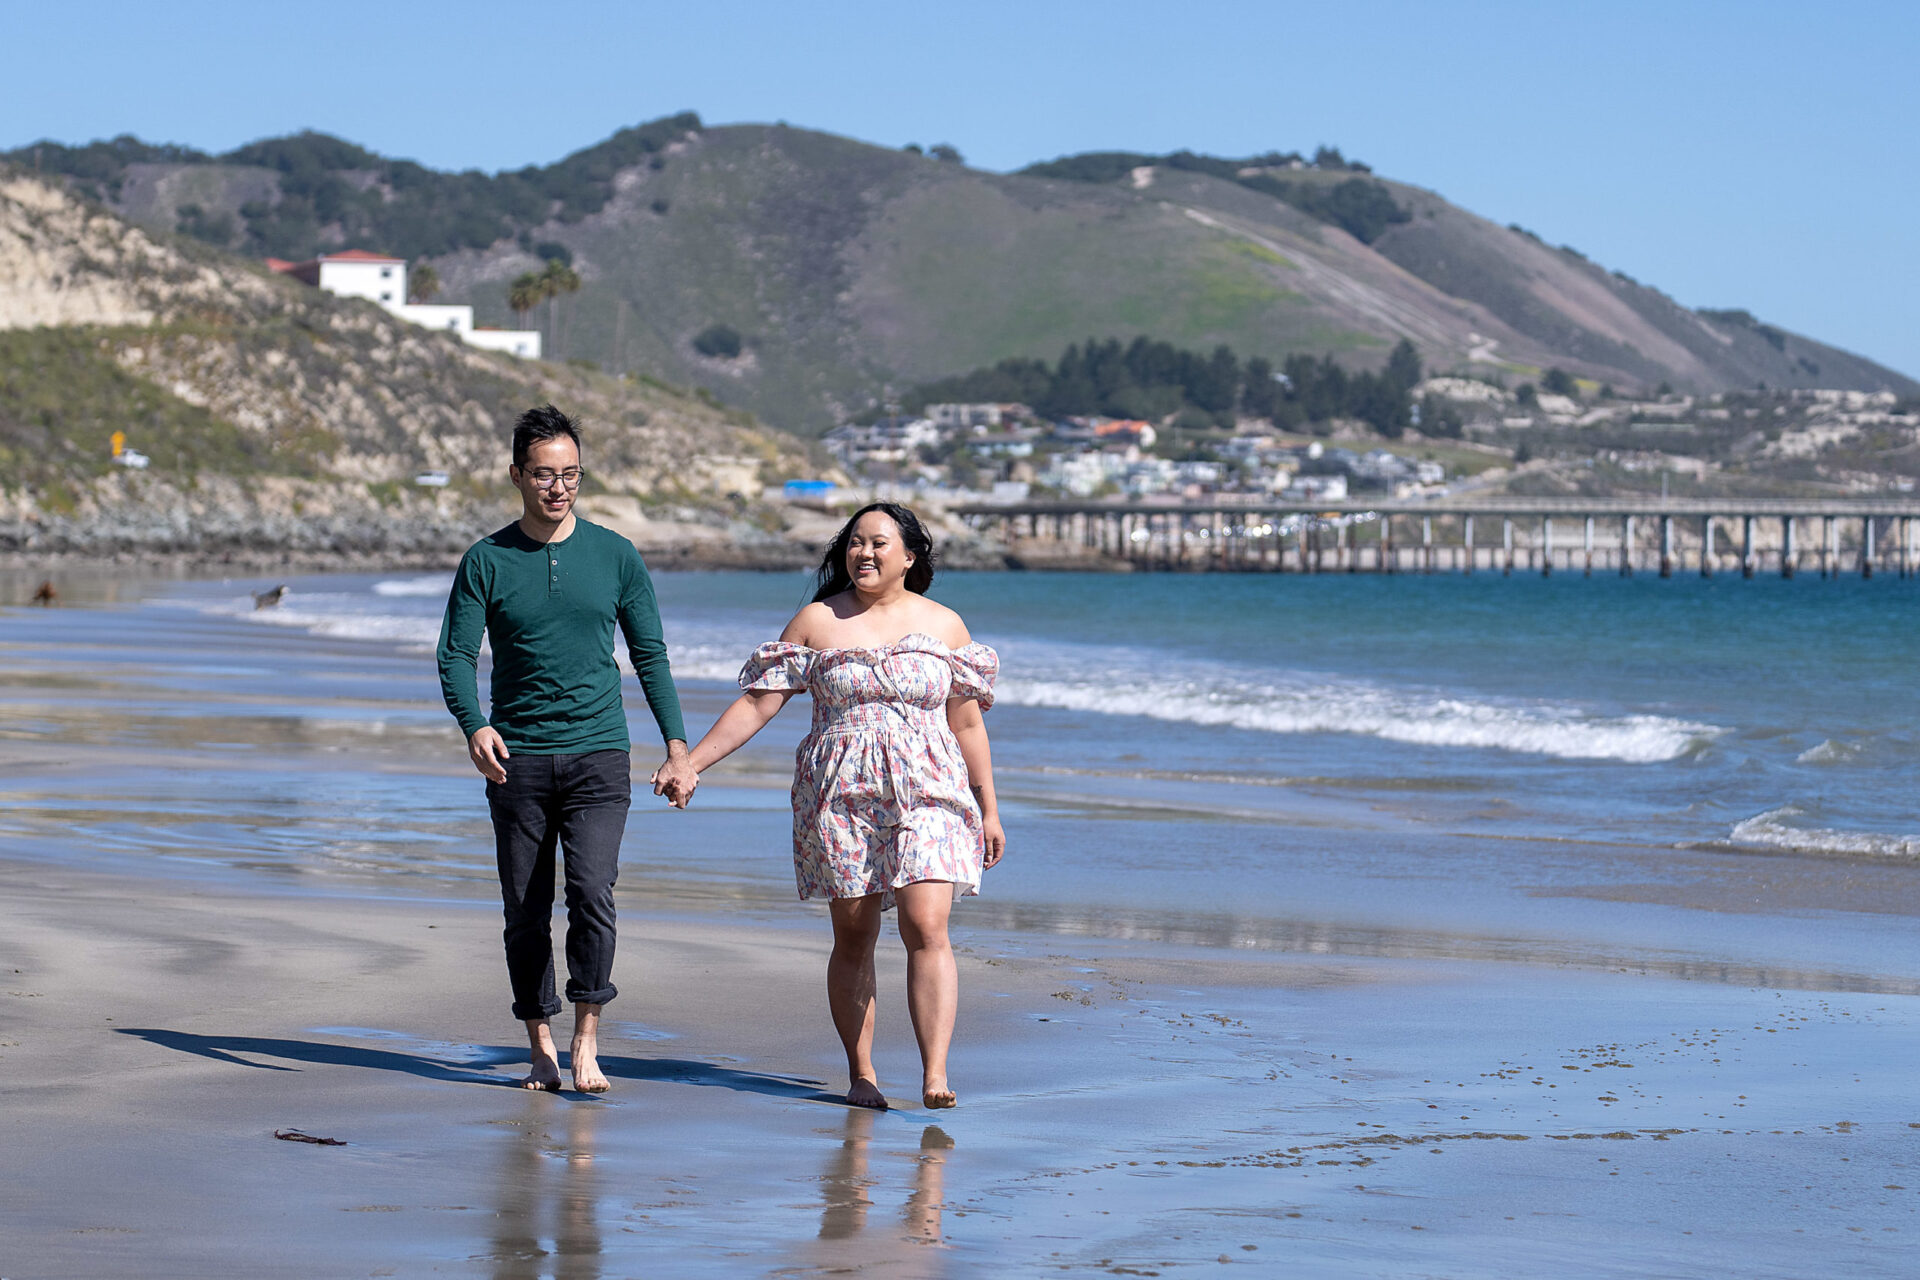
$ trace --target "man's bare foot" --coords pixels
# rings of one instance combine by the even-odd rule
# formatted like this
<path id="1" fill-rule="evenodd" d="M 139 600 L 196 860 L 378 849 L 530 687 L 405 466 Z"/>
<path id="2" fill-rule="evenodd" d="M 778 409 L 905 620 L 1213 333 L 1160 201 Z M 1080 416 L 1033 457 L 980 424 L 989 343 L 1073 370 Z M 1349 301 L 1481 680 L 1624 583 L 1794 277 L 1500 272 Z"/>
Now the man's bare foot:
<path id="1" fill-rule="evenodd" d="M 863 1077 L 854 1080 L 846 1095 L 846 1100 L 849 1105 L 880 1110 L 888 1110 L 888 1102 L 873 1080 Z"/>
<path id="2" fill-rule="evenodd" d="M 949 1086 L 944 1077 L 928 1077 L 923 1084 L 923 1105 L 929 1109 L 946 1109 L 955 1107 L 957 1103 L 957 1096 Z"/>
<path id="3" fill-rule="evenodd" d="M 525 1021 L 529 1040 L 531 1067 L 529 1073 L 520 1083 L 521 1088 L 531 1091 L 558 1092 L 561 1087 L 561 1075 L 548 1019 L 540 1018 Z"/>
<path id="4" fill-rule="evenodd" d="M 530 1072 L 520 1083 L 521 1088 L 531 1091 L 558 1092 L 562 1086 L 559 1064 L 551 1055 L 536 1052 L 533 1056 Z"/>
<path id="5" fill-rule="evenodd" d="M 597 1047 L 593 1040 L 576 1037 L 569 1052 L 575 1091 L 586 1093 L 602 1093 L 609 1090 L 610 1083 L 599 1067 L 597 1060 Z"/>

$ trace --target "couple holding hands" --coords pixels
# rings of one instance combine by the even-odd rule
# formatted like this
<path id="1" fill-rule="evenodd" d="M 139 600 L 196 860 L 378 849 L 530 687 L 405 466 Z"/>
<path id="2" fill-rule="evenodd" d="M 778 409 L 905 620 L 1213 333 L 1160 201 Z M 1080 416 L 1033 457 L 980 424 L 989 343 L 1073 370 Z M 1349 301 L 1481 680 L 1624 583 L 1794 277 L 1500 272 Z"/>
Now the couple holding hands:
<path id="1" fill-rule="evenodd" d="M 838 532 L 822 560 L 815 595 L 775 640 L 754 650 L 740 675 L 741 695 L 689 751 L 650 578 L 631 542 L 573 514 L 582 471 L 578 425 L 550 404 L 521 415 L 508 474 L 524 500 L 521 518 L 472 546 L 456 571 L 437 652 L 443 694 L 486 781 L 505 910 L 505 942 L 515 1017 L 526 1024 L 533 1062 L 523 1087 L 558 1091 L 562 1075 L 549 1020 L 561 1010 L 549 929 L 557 860 L 565 880 L 567 1000 L 576 1006 L 570 1065 L 576 1090 L 601 1093 L 609 1085 L 596 1060 L 599 1010 L 613 998 L 614 884 L 630 794 L 630 747 L 613 644 L 617 625 L 669 754 L 652 778 L 655 793 L 684 809 L 702 772 L 746 743 L 798 692 L 813 697 L 813 727 L 798 749 L 792 794 L 795 873 L 801 898 L 827 897 L 834 935 L 827 976 L 830 1015 L 847 1054 L 850 1105 L 886 1108 L 871 1059 L 875 1019 L 874 952 L 885 910 L 895 908 L 907 955 L 908 1005 L 923 1064 L 922 1099 L 927 1108 L 955 1105 L 946 1070 L 959 987 L 946 927 L 953 899 L 977 892 L 982 873 L 1005 854 L 982 711 L 991 705 L 998 657 L 971 638 L 959 614 L 925 597 L 936 558 L 928 533 L 909 509 L 886 502 L 864 507 Z M 491 711 L 480 706 L 476 668 L 483 634 L 492 646 Z"/>

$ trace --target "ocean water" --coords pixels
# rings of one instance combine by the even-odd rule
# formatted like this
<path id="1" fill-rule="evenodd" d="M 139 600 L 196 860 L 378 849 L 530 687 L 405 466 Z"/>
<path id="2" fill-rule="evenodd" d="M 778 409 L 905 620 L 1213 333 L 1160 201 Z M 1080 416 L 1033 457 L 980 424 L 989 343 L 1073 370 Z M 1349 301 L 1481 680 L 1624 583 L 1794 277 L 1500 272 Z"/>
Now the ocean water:
<path id="1" fill-rule="evenodd" d="M 1899 580 L 1579 578 L 947 574 L 934 587 L 1003 658 L 998 702 L 988 718 L 1014 855 L 986 884 L 981 911 L 1054 914 L 1043 928 L 1155 931 L 1295 946 L 1298 928 L 1345 927 L 1556 941 L 1602 938 L 1609 957 L 1672 946 L 1607 916 L 1608 900 L 1783 913 L 1889 912 L 1920 877 L 1919 584 Z M 482 807 L 436 685 L 431 656 L 449 574 L 297 577 L 280 607 L 256 611 L 250 593 L 267 581 L 116 583 L 109 597 L 58 610 L 6 609 L 5 739 L 132 751 L 107 794 L 87 772 L 17 778 L 0 834 L 47 841 L 81 823 L 87 849 L 277 868 L 276 874 L 382 870 L 480 880 L 490 873 Z M 696 737 L 729 699 L 740 663 L 805 601 L 808 582 L 797 574 L 662 573 L 655 577 L 673 663 Z M 665 875 L 786 895 L 784 771 L 807 722 L 804 704 L 789 708 L 694 803 L 729 810 L 745 825 L 691 856 L 648 834 L 658 816 L 641 804 L 631 857 Z M 1920 951 L 1889 928 L 1859 927 L 1842 967 L 1920 981 Z M 1827 932 L 1808 918 L 1773 931 L 1774 953 L 1756 955 L 1752 938 L 1719 958 L 1834 965 Z M 138 753 L 171 748 L 244 757 L 246 768 L 198 777 L 190 795 Z M 1713 954 L 1714 921 L 1696 915 L 1684 936 Z M 635 689 L 629 703 L 636 744 L 655 736 Z M 403 774 L 424 762 L 441 771 L 429 782 Z"/>
<path id="2" fill-rule="evenodd" d="M 1560 579 L 946 574 L 933 592 L 1003 656 L 997 720 L 1016 714 L 1021 731 L 1001 746 L 1001 764 L 1046 776 L 1108 778 L 1136 795 L 1167 783 L 1503 795 L 1518 811 L 1494 822 L 1504 830 L 1920 861 L 1920 818 L 1912 783 L 1920 760 L 1920 587 L 1899 581 Z M 434 642 L 449 576 L 315 578 L 297 586 L 281 609 L 255 610 L 248 595 L 208 584 L 179 585 L 153 602 L 239 622 L 426 653 Z M 751 647 L 775 635 L 807 593 L 799 575 L 670 573 L 655 578 L 678 681 L 693 692 L 727 691 Z M 804 712 L 776 722 L 797 735 Z M 635 741 L 653 736 L 641 712 Z"/>

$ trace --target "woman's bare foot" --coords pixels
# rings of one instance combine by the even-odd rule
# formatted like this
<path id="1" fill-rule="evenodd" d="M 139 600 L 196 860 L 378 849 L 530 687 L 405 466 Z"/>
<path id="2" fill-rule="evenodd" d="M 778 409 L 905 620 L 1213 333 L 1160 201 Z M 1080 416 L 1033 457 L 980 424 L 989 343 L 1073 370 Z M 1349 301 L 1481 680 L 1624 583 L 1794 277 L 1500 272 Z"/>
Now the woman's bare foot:
<path id="1" fill-rule="evenodd" d="M 863 1077 L 854 1079 L 845 1099 L 849 1105 L 880 1110 L 888 1110 L 888 1102 L 873 1080 Z"/>
<path id="2" fill-rule="evenodd" d="M 944 1077 L 928 1077 L 923 1084 L 923 1105 L 929 1109 L 946 1109 L 955 1107 L 957 1103 L 957 1096 L 949 1086 Z"/>

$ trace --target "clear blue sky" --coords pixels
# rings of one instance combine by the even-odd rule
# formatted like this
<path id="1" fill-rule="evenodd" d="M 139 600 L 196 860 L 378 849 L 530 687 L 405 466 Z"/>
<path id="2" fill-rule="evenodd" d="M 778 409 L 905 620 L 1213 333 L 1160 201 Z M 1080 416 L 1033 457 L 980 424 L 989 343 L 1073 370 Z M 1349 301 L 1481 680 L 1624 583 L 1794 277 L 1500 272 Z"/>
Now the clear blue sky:
<path id="1" fill-rule="evenodd" d="M 1083 149 L 1196 150 L 1228 155 L 1329 144 L 1499 222 L 1517 222 L 1697 306 L 1733 306 L 1920 376 L 1920 4 L 1889 0 L 1615 3 L 1377 0 L 1306 4 L 1103 0 L 655 3 L 331 3 L 320 8 L 182 0 L 170 4 L 0 1 L 0 24 L 12 55 L 0 84 L 0 148 L 47 138 L 75 143 L 125 132 L 215 150 L 309 126 L 440 168 L 498 169 L 551 161 L 633 123 L 689 108 L 711 123 L 784 120 L 884 144 L 951 142 L 976 166 L 1001 170 Z"/>

